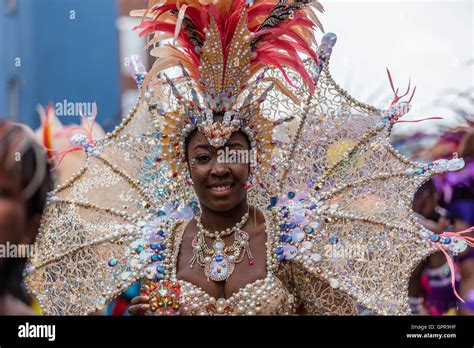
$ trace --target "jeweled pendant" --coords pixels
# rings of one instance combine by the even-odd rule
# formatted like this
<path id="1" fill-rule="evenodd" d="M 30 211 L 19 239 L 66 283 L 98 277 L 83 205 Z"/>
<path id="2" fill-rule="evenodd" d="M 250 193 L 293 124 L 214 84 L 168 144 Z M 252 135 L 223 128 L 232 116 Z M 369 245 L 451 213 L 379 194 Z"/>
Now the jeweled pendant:
<path id="1" fill-rule="evenodd" d="M 214 281 L 221 281 L 226 280 L 231 275 L 234 270 L 235 264 L 229 260 L 228 256 L 223 253 L 216 253 L 209 262 L 206 263 L 204 271 L 208 279 L 212 279 Z"/>

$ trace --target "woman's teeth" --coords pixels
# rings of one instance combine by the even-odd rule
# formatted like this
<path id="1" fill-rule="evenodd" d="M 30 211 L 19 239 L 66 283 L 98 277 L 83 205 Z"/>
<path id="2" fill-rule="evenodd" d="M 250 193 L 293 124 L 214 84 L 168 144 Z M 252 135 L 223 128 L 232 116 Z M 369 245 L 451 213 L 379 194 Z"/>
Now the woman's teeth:
<path id="1" fill-rule="evenodd" d="M 211 187 L 211 190 L 218 192 L 226 191 L 226 190 L 230 189 L 231 186 L 229 185 L 225 186 L 219 186 Z"/>

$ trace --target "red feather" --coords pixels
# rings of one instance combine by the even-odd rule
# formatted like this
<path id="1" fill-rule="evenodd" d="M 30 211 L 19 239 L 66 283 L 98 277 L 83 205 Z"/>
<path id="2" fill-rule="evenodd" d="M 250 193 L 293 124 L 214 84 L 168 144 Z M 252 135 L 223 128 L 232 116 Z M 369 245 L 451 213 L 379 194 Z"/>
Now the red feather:
<path id="1" fill-rule="evenodd" d="M 248 12 L 249 20 L 249 22 L 254 21 L 255 17 L 260 16 L 267 15 L 272 11 L 275 6 L 272 4 L 266 4 L 262 3 L 257 5 L 250 8 Z"/>
<path id="2" fill-rule="evenodd" d="M 259 51 L 261 52 L 257 52 L 257 56 L 254 61 L 254 64 L 259 64 L 268 65 L 276 67 L 281 71 L 283 75 L 285 80 L 292 86 L 295 87 L 287 75 L 283 66 L 279 63 L 278 58 L 279 57 L 274 57 L 274 54 L 264 51 Z"/>
<path id="3" fill-rule="evenodd" d="M 280 64 L 274 64 L 275 61 L 280 62 L 298 72 L 302 77 L 309 89 L 311 94 L 313 93 L 315 88 L 313 80 L 312 80 L 301 61 L 300 62 L 296 61 L 293 58 L 278 52 L 266 53 L 268 52 L 260 52 L 256 59 L 260 62 L 266 62 L 258 58 L 262 57 L 261 53 L 265 54 L 262 56 L 266 59 L 270 58 L 273 62 L 271 65 L 278 67 L 281 71 Z M 294 86 L 291 82 L 286 74 L 284 72 L 284 76 L 288 83 Z"/>
<path id="4" fill-rule="evenodd" d="M 295 11 L 293 18 L 289 18 L 272 28 L 258 31 L 263 22 L 274 9 L 277 3 L 264 0 L 258 1 L 250 8 L 244 0 L 234 0 L 230 3 L 223 3 L 211 2 L 207 5 L 194 1 L 181 0 L 177 2 L 166 0 L 164 4 L 151 10 L 154 16 L 154 20 L 146 20 L 134 29 L 140 29 L 140 36 L 148 35 L 156 31 L 174 35 L 176 24 L 171 16 L 164 20 L 159 19 L 165 13 L 171 11 L 178 11 L 182 5 L 187 5 L 185 17 L 195 38 L 200 37 L 203 41 L 207 40 L 203 30 L 209 27 L 211 15 L 216 23 L 221 41 L 225 66 L 233 39 L 244 8 L 247 8 L 247 24 L 253 24 L 248 29 L 256 34 L 259 39 L 251 47 L 257 55 L 251 62 L 249 70 L 254 71 L 259 66 L 271 65 L 281 70 L 286 81 L 293 86 L 282 66 L 284 66 L 299 73 L 312 94 L 314 90 L 314 84 L 305 68 L 299 53 L 310 56 L 317 62 L 317 55 L 311 47 L 309 42 L 297 28 L 305 28 L 312 29 L 317 25 L 301 11 Z M 196 66 L 200 66 L 200 54 L 196 52 L 195 42 L 188 37 L 189 31 L 181 30 L 178 35 L 177 42 L 180 46 L 179 50 L 185 53 Z"/>

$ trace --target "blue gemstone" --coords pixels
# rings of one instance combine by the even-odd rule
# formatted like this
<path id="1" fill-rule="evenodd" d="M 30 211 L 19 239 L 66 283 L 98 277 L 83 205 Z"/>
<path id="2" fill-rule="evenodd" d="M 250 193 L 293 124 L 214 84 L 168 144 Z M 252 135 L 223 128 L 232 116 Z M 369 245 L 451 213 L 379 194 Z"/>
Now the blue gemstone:
<path id="1" fill-rule="evenodd" d="M 143 246 L 140 245 L 136 248 L 136 252 L 139 253 L 143 251 L 143 249 L 144 251 Z"/>
<path id="2" fill-rule="evenodd" d="M 161 261 L 165 260 L 165 255 L 161 254 L 155 254 L 159 256 L 158 257 L 159 261 Z"/>
<path id="3" fill-rule="evenodd" d="M 287 224 L 281 224 L 280 226 L 280 230 L 283 231 L 285 231 L 287 228 Z"/>
<path id="4" fill-rule="evenodd" d="M 285 242 L 288 243 L 292 241 L 292 236 L 290 235 L 286 235 Z"/>
<path id="5" fill-rule="evenodd" d="M 194 201 L 191 201 L 189 205 L 193 208 L 199 207 L 198 206 L 198 202 L 196 200 L 192 200 Z"/>
<path id="6" fill-rule="evenodd" d="M 115 259 L 110 259 L 108 263 L 108 264 L 110 267 L 114 267 L 117 263 L 118 261 Z"/>
<path id="7" fill-rule="evenodd" d="M 199 215 L 200 213 L 200 209 L 196 207 L 197 208 L 193 208 L 193 212 L 195 215 Z"/>
<path id="8" fill-rule="evenodd" d="M 339 240 L 338 237 L 334 236 L 333 236 L 329 238 L 329 242 L 332 244 L 337 244 Z"/>
<path id="9" fill-rule="evenodd" d="M 223 256 L 219 254 L 219 255 L 216 256 L 215 259 L 217 262 L 221 262 L 223 260 Z"/>
<path id="10" fill-rule="evenodd" d="M 158 233 L 159 233 L 159 235 L 163 237 L 164 235 L 165 237 L 165 231 L 161 229 L 160 229 Z"/>
<path id="11" fill-rule="evenodd" d="M 314 228 L 310 226 L 308 226 L 305 228 L 305 232 L 309 234 L 310 234 L 314 232 Z"/>
<path id="12" fill-rule="evenodd" d="M 156 267 L 157 272 L 160 273 L 164 273 L 164 266 L 160 265 Z"/>
<path id="13" fill-rule="evenodd" d="M 279 255 L 280 254 L 282 254 L 284 250 L 283 249 L 283 248 L 279 246 L 280 247 L 278 247 L 275 249 L 275 253 Z"/>
<path id="14" fill-rule="evenodd" d="M 278 198 L 274 196 L 270 198 L 270 205 L 275 206 L 278 200 Z"/>
<path id="15" fill-rule="evenodd" d="M 415 171 L 416 174 L 423 174 L 424 173 L 424 169 L 422 168 L 417 168 Z"/>
<path id="16" fill-rule="evenodd" d="M 281 261 L 285 260 L 285 258 L 284 254 L 279 254 L 277 257 L 279 261 Z"/>
<path id="17" fill-rule="evenodd" d="M 160 246 L 158 246 L 160 245 L 156 243 L 152 243 L 150 246 L 150 247 L 152 250 L 156 250 L 159 249 Z"/>
<path id="18" fill-rule="evenodd" d="M 385 117 L 384 116 L 383 121 L 387 122 L 391 120 L 390 119 L 389 117 Z"/>
<path id="19" fill-rule="evenodd" d="M 162 251 L 166 249 L 166 246 L 164 244 L 160 244 L 159 247 L 160 250 Z"/>
<path id="20" fill-rule="evenodd" d="M 158 279 L 162 279 L 164 277 L 163 273 L 156 273 L 157 280 Z"/>
<path id="21" fill-rule="evenodd" d="M 288 226 L 288 228 L 292 229 L 296 228 L 296 224 L 294 223 L 290 223 Z"/>
<path id="22" fill-rule="evenodd" d="M 443 239 L 443 243 L 446 244 L 450 244 L 451 242 L 451 238 L 450 237 L 446 237 Z"/>
<path id="23" fill-rule="evenodd" d="M 158 213 L 158 217 L 159 215 L 161 217 L 167 215 L 165 214 L 167 213 L 162 210 L 161 209 Z"/>
<path id="24" fill-rule="evenodd" d="M 283 215 L 283 218 L 288 218 L 289 216 L 289 212 L 285 212 Z"/>
<path id="25" fill-rule="evenodd" d="M 288 235 L 286 234 L 282 234 L 280 237 L 280 242 L 285 242 Z"/>
<path id="26" fill-rule="evenodd" d="M 436 234 L 434 234 L 431 236 L 431 240 L 434 242 L 438 242 L 440 240 L 440 236 Z"/>
<path id="27" fill-rule="evenodd" d="M 288 198 L 293 199 L 295 196 L 295 192 L 289 192 L 288 194 Z"/>
<path id="28" fill-rule="evenodd" d="M 151 256 L 151 260 L 154 262 L 160 261 L 160 255 L 158 254 L 154 254 Z"/>
<path id="29" fill-rule="evenodd" d="M 199 119 L 197 117 L 193 117 L 191 120 L 193 125 L 198 125 L 199 123 Z"/>

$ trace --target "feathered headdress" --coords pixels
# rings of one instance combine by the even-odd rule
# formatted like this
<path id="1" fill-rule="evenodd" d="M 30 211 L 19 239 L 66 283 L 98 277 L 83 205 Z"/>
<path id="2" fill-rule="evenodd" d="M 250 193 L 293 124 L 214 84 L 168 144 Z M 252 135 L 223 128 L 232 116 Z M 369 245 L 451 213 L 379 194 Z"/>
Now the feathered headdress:
<path id="1" fill-rule="evenodd" d="M 135 11 L 131 15 L 143 16 L 143 21 L 139 27 L 141 36 L 148 35 L 147 49 L 152 47 L 151 54 L 157 58 L 149 75 L 153 75 L 164 69 L 183 65 L 199 90 L 210 99 L 209 103 L 214 112 L 232 108 L 225 100 L 235 98 L 248 86 L 248 81 L 262 68 L 270 66 L 280 69 L 288 84 L 292 84 L 283 67 L 287 67 L 301 74 L 310 91 L 314 92 L 314 84 L 306 70 L 298 53 L 302 53 L 317 60 L 317 56 L 312 47 L 316 45 L 312 30 L 316 26 L 323 30 L 314 10 L 323 11 L 322 5 L 316 1 L 305 0 L 295 1 L 257 0 L 251 7 L 248 2 L 241 0 L 202 1 L 194 0 L 177 1 L 169 0 L 160 1 L 152 0 L 147 10 Z M 167 39 L 173 39 L 172 44 L 158 45 Z"/>
<path id="2" fill-rule="evenodd" d="M 243 0 L 189 0 L 179 1 L 167 0 L 161 1 L 151 0 L 148 9 L 131 12 L 133 16 L 142 16 L 142 23 L 135 28 L 140 30 L 140 36 L 148 36 L 146 48 L 151 48 L 151 55 L 157 58 L 143 82 L 144 95 L 150 105 L 165 121 L 161 128 L 166 137 L 165 141 L 164 158 L 172 162 L 177 174 L 184 161 L 184 139 L 196 128 L 205 135 L 211 145 L 217 148 L 225 144 L 233 132 L 241 130 L 248 136 L 252 149 L 256 151 L 257 161 L 265 166 L 266 151 L 272 149 L 271 132 L 274 126 L 287 120 L 268 120 L 261 114 L 260 105 L 274 87 L 297 103 L 298 99 L 290 89 L 294 87 L 287 70 L 291 70 L 301 76 L 310 94 L 314 92 L 314 82 L 304 66 L 300 53 L 317 61 L 318 57 L 313 49 L 316 45 L 312 30 L 316 27 L 323 29 L 314 12 L 324 10 L 317 1 L 302 0 L 292 1 L 258 0 L 251 4 Z M 152 82 L 161 71 L 173 67 L 181 67 L 183 77 L 173 80 L 164 74 L 157 84 L 167 84 L 176 100 L 176 110 L 161 109 L 156 101 L 160 92 Z M 265 70 L 271 67 L 278 69 L 290 87 L 275 78 L 265 77 Z M 187 80 L 185 91 L 179 89 L 176 84 Z M 257 87 L 262 81 L 269 82 L 265 88 Z"/>

